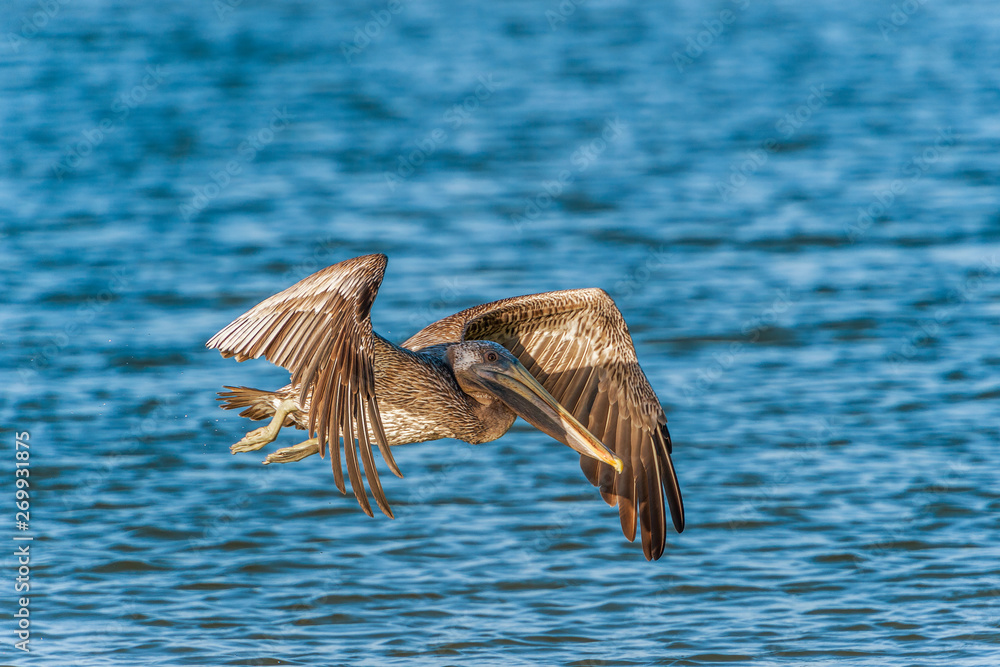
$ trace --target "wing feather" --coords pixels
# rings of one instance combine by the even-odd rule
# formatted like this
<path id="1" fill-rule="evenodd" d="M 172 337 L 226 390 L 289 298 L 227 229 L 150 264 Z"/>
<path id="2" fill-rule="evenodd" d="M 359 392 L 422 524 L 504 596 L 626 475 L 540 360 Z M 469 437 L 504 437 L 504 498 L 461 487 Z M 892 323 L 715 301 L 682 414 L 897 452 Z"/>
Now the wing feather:
<path id="1" fill-rule="evenodd" d="M 336 486 L 341 493 L 346 495 L 346 489 L 341 460 L 339 444 L 340 440 L 339 433 L 339 425 L 334 423 L 334 430 L 330 439 L 331 447 L 331 465 Z M 341 386 L 339 382 L 335 384 L 333 400 L 327 403 L 332 409 L 333 414 L 342 414 L 341 399 Z M 321 428 L 324 428 L 329 421 L 329 412 L 324 418 Z"/>
<path id="2" fill-rule="evenodd" d="M 318 438 L 322 457 L 330 444 L 335 485 L 342 493 L 346 492 L 338 441 L 343 436 L 348 475 L 355 496 L 365 513 L 372 513 L 361 478 L 362 466 L 373 496 L 383 513 L 392 517 L 372 456 L 372 444 L 377 445 L 392 471 L 401 476 L 390 451 L 376 401 L 374 374 L 374 335 L 371 327 L 370 310 L 383 277 L 387 261 L 384 255 L 376 254 L 351 259 L 322 269 L 285 290 L 265 300 L 229 324 L 208 341 L 207 347 L 218 349 L 224 357 L 234 356 L 240 361 L 262 356 L 290 371 L 292 383 L 300 387 L 299 406 L 309 406 L 308 434 Z M 369 436 L 369 427 L 375 438 Z"/>
<path id="3" fill-rule="evenodd" d="M 631 430 L 631 424 L 626 420 L 617 420 L 616 427 L 615 441 L 619 448 L 618 454 L 622 459 L 624 464 L 622 473 L 616 476 L 616 493 L 618 501 L 620 521 L 624 535 L 629 541 L 633 541 L 635 537 L 637 517 L 635 501 L 638 469 L 635 467 L 632 455 Z"/>
<path id="4" fill-rule="evenodd" d="M 431 345 L 475 339 L 494 340 L 508 348 L 563 406 L 624 461 L 625 469 L 619 475 L 609 466 L 581 456 L 581 467 L 588 480 L 599 488 L 602 496 L 611 506 L 618 505 L 624 535 L 633 540 L 638 520 L 645 557 L 653 561 L 661 556 L 665 546 L 666 522 L 664 491 L 676 530 L 684 530 L 683 502 L 670 456 L 671 446 L 662 407 L 639 365 L 627 326 L 612 299 L 601 289 L 583 289 L 516 297 L 477 306 L 432 323 L 402 345 L 415 351 Z"/>

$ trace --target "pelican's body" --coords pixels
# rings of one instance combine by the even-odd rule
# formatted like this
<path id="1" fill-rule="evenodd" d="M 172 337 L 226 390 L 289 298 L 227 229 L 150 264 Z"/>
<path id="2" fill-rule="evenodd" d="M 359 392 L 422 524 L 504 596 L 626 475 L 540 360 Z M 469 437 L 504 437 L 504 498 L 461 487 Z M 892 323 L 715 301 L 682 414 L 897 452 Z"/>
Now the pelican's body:
<path id="1" fill-rule="evenodd" d="M 376 348 L 374 371 L 376 401 L 389 446 L 395 446 L 452 437 L 473 444 L 480 444 L 494 440 L 505 434 L 518 416 L 497 399 L 483 405 L 461 390 L 446 359 L 446 346 L 439 345 L 414 353 L 380 338 Z M 297 409 L 286 417 L 286 425 L 293 425 L 300 429 L 307 429 L 312 397 L 307 394 L 303 400 L 300 384 L 289 384 L 274 392 L 234 388 L 222 395 L 227 401 L 226 408 L 250 407 L 242 415 L 254 419 L 271 418 L 284 400 L 295 401 Z M 367 426 L 370 441 L 374 441 L 375 435 L 372 425 Z"/>
<path id="2" fill-rule="evenodd" d="M 401 477 L 390 447 L 448 437 L 479 445 L 503 436 L 518 416 L 581 454 L 581 467 L 609 504 L 618 506 L 625 537 L 633 540 L 639 520 L 645 557 L 656 560 L 665 548 L 664 490 L 676 530 L 683 530 L 683 504 L 670 456 L 670 442 L 662 409 L 637 363 L 624 319 L 603 290 L 587 289 L 516 297 L 474 307 L 433 323 L 399 346 L 373 333 L 368 315 L 386 266 L 385 255 L 368 255 L 329 266 L 252 308 L 213 337 L 207 345 L 241 361 L 262 356 L 292 371 L 292 383 L 274 392 L 235 386 L 220 394 L 226 409 L 245 408 L 241 414 L 252 419 L 271 419 L 270 425 L 253 431 L 232 447 L 233 453 L 256 450 L 273 441 L 283 426 L 295 426 L 315 436 L 270 454 L 264 463 L 296 461 L 330 448 L 335 483 L 346 493 L 340 451 L 341 437 L 353 492 L 366 513 L 372 514 L 361 478 L 362 468 L 378 506 L 391 517 L 371 451 L 375 444 L 392 471 Z"/>

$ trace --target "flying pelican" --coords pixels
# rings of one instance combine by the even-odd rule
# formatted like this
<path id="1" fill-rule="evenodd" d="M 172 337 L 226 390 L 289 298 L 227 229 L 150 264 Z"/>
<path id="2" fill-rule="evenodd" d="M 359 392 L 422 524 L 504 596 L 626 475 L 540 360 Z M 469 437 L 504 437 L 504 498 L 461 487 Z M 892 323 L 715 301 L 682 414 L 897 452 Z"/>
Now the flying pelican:
<path id="1" fill-rule="evenodd" d="M 369 314 L 388 261 L 385 255 L 373 254 L 340 262 L 317 272 L 255 306 L 217 333 L 205 344 L 240 362 L 261 356 L 291 371 L 291 383 L 275 392 L 228 385 L 219 395 L 225 409 L 245 408 L 240 415 L 256 420 L 271 418 L 270 425 L 254 430 L 230 448 L 233 453 L 254 451 L 273 441 L 284 425 L 307 430 L 307 441 L 272 452 L 263 463 L 297 461 L 330 447 L 334 482 L 346 494 L 340 451 L 341 436 L 352 490 L 363 510 L 373 516 L 361 478 L 361 467 L 378 507 L 392 519 L 373 456 L 373 443 L 392 472 L 402 478 L 390 447 L 450 437 L 476 445 L 502 437 L 518 415 L 543 432 L 580 453 L 581 469 L 611 507 L 617 505 L 624 536 L 633 542 L 638 519 L 646 560 L 657 560 L 664 552 L 666 535 L 664 493 L 677 532 L 685 527 L 682 497 L 670 455 L 672 447 L 663 409 L 639 366 L 626 323 L 610 296 L 601 289 L 576 289 L 509 298 L 469 308 L 427 326 L 399 346 L 373 332 Z"/>

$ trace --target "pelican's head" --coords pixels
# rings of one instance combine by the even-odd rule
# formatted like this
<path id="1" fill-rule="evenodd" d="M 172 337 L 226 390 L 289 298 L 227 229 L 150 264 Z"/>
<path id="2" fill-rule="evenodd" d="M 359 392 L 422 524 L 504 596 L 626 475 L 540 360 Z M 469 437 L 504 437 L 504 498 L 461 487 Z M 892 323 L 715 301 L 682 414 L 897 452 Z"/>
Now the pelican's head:
<path id="1" fill-rule="evenodd" d="M 515 413 L 540 430 L 584 455 L 610 465 L 620 473 L 623 469 L 622 461 L 571 415 L 528 371 L 514 355 L 501 345 L 492 341 L 474 340 L 451 345 L 448 349 L 448 358 L 461 389 L 479 400 L 488 399 L 499 400 Z"/>

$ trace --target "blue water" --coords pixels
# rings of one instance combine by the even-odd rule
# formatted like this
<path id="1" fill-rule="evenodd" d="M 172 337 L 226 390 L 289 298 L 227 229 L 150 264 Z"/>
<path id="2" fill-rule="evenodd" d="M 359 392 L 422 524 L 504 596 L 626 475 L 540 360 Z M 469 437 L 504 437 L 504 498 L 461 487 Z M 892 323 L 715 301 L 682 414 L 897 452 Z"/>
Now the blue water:
<path id="1" fill-rule="evenodd" d="M 274 3 L 52 3 L 5 4 L 0 23 L 0 256 L 2 292 L 0 424 L 4 429 L 4 614 L 15 613 L 15 536 L 31 535 L 31 653 L 16 651 L 13 619 L 4 622 L 0 663 L 18 665 L 692 665 L 725 661 L 766 665 L 996 665 L 1000 660 L 1000 563 L 997 446 L 1000 441 L 1000 176 L 1000 17 L 993 3 L 736 2 Z M 576 454 L 520 422 L 502 440 L 479 447 L 443 440 L 396 451 L 405 479 L 382 476 L 397 519 L 369 518 L 336 490 L 324 460 L 262 468 L 259 454 L 231 456 L 227 447 L 255 425 L 215 406 L 223 383 L 278 388 L 288 374 L 262 361 L 238 364 L 202 347 L 208 337 L 253 304 L 328 263 L 380 251 L 391 259 L 372 317 L 377 331 L 398 342 L 434 319 L 487 300 L 547 290 L 599 285 L 615 297 L 630 326 L 640 360 L 669 417 L 688 530 L 669 536 L 665 557 L 649 564 L 581 473 Z M 30 432 L 31 530 L 14 528 L 14 431 Z"/>

